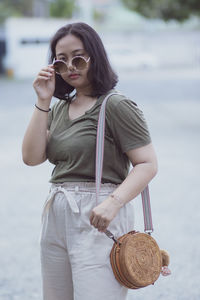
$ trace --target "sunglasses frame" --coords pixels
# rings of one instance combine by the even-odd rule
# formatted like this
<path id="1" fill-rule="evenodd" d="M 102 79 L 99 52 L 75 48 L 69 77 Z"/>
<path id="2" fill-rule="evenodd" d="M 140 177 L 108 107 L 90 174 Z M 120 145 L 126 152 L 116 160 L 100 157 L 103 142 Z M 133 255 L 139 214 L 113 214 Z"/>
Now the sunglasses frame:
<path id="1" fill-rule="evenodd" d="M 77 55 L 79 56 L 75 56 L 68 61 L 70 62 L 65 62 L 65 61 L 54 58 L 53 62 L 53 66 L 56 62 L 60 62 L 65 64 L 67 68 L 66 72 L 61 72 L 63 73 L 55 72 L 60 75 L 65 74 L 67 73 L 69 68 L 69 64 L 71 64 L 75 70 L 81 71 L 85 69 L 86 68 L 89 61 L 90 61 L 90 57 L 89 56 L 87 60 L 84 56 Z M 82 69 L 80 69 L 76 68 L 73 64 L 73 60 L 77 58 L 81 58 L 85 61 L 86 65 L 86 67 Z"/>

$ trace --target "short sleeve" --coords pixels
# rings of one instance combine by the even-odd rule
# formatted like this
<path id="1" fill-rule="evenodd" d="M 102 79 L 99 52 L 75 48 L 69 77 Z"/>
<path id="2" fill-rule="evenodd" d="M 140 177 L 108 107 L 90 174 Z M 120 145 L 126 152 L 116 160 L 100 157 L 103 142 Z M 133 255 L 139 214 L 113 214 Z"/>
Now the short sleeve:
<path id="1" fill-rule="evenodd" d="M 51 108 L 51 111 L 49 111 L 48 116 L 48 118 L 47 129 L 50 130 L 51 125 L 54 118 L 54 117 L 59 110 L 60 107 L 62 102 L 63 102 L 65 101 L 60 101 L 62 100 L 55 102 Z"/>
<path id="2" fill-rule="evenodd" d="M 47 127 L 49 131 L 50 129 L 53 117 L 53 115 L 52 108 L 50 112 L 49 110 L 48 116 L 48 120 Z"/>
<path id="3" fill-rule="evenodd" d="M 151 139 L 147 124 L 142 111 L 138 108 L 134 102 L 128 99 L 124 99 L 119 101 L 114 99 L 115 98 L 108 100 L 108 112 L 107 119 L 114 139 L 121 149 L 123 153 L 124 153 L 130 150 L 144 146 L 150 143 Z"/>

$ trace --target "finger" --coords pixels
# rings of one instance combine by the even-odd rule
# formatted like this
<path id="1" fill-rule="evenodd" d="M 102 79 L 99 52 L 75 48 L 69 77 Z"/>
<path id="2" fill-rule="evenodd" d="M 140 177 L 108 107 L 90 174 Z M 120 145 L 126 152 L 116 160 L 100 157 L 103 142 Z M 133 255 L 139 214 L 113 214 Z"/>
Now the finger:
<path id="1" fill-rule="evenodd" d="M 97 217 L 94 213 L 92 213 L 90 219 L 90 224 L 96 228 L 97 228 L 99 219 L 98 215 Z"/>
<path id="2" fill-rule="evenodd" d="M 105 232 L 106 228 L 107 230 L 108 224 L 106 223 L 102 223 L 104 224 L 98 225 L 98 231 L 103 232 Z"/>
<path id="3" fill-rule="evenodd" d="M 35 83 L 38 83 L 39 80 L 47 80 L 45 81 L 50 80 L 50 78 L 45 76 L 38 76 Z"/>
<path id="4" fill-rule="evenodd" d="M 98 228 L 98 218 L 96 217 L 94 217 L 92 221 L 92 225 L 96 228 Z"/>
<path id="5" fill-rule="evenodd" d="M 97 227 L 99 231 L 102 231 L 106 229 L 109 223 L 108 221 L 103 218 L 99 218 L 101 219 L 98 219 L 97 224 L 96 228 Z"/>
<path id="6" fill-rule="evenodd" d="M 99 219 L 97 225 L 100 227 L 104 227 L 106 224 L 107 223 L 105 219 Z"/>
<path id="7" fill-rule="evenodd" d="M 90 224 L 95 227 L 97 226 L 97 220 L 95 216 L 93 215 L 91 215 L 90 220 Z"/>
<path id="8" fill-rule="evenodd" d="M 53 76 L 54 75 L 50 72 L 46 71 L 40 71 L 38 75 L 41 76 L 48 77 L 49 78 Z"/>
<path id="9" fill-rule="evenodd" d="M 49 66 L 42 68 L 40 72 L 44 71 L 47 72 L 54 73 L 54 67 L 52 66 Z"/>
<path id="10" fill-rule="evenodd" d="M 97 231 L 101 232 L 105 232 L 107 228 L 108 227 L 102 227 L 97 229 L 99 230 Z"/>
<path id="11" fill-rule="evenodd" d="M 92 224 L 93 218 L 94 216 L 92 212 L 89 219 L 90 221 L 91 226 Z"/>
<path id="12" fill-rule="evenodd" d="M 50 67 L 48 67 L 48 71 L 52 73 L 56 72 L 55 71 L 54 66 Z"/>

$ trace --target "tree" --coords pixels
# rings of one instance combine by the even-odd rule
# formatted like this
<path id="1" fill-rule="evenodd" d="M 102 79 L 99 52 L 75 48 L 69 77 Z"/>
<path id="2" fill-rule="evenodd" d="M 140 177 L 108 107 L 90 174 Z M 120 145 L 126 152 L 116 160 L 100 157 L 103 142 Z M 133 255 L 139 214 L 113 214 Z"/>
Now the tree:
<path id="1" fill-rule="evenodd" d="M 181 22 L 187 19 L 192 15 L 196 15 L 200 16 L 200 1 L 198 0 L 143 0 L 122 0 L 123 3 L 130 9 L 139 13 L 148 18 L 158 18 L 162 19 L 166 21 L 172 20 L 176 20 Z"/>
<path id="2" fill-rule="evenodd" d="M 33 0 L 28 0 L 30 1 L 24 0 L 1 0 L 0 5 L 0 23 L 1 23 L 7 18 L 11 16 L 32 16 L 33 14 L 32 5 L 33 7 Z"/>
<path id="3" fill-rule="evenodd" d="M 75 10 L 76 5 L 74 0 L 56 0 L 50 4 L 50 16 L 54 17 L 58 17 L 71 18 L 73 14 L 74 8 Z"/>
<path id="4" fill-rule="evenodd" d="M 72 17 L 72 15 L 76 7 L 76 1 L 74 0 L 19 0 L 0 0 L 0 23 L 3 23 L 4 20 L 9 17 L 14 16 L 22 17 L 23 16 L 29 17 L 38 16 L 44 16 L 61 17 L 68 18 Z M 40 14 L 37 13 L 39 12 Z"/>

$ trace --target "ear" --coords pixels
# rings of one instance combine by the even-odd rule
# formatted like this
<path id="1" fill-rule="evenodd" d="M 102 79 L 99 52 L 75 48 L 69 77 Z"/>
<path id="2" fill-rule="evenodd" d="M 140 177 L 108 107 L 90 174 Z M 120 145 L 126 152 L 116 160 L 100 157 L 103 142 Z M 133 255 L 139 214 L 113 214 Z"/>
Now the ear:
<path id="1" fill-rule="evenodd" d="M 74 89 L 74 87 L 73 87 L 66 82 L 59 74 L 55 74 L 55 90 L 53 96 L 59 99 L 64 100 L 69 100 L 69 95 Z"/>

